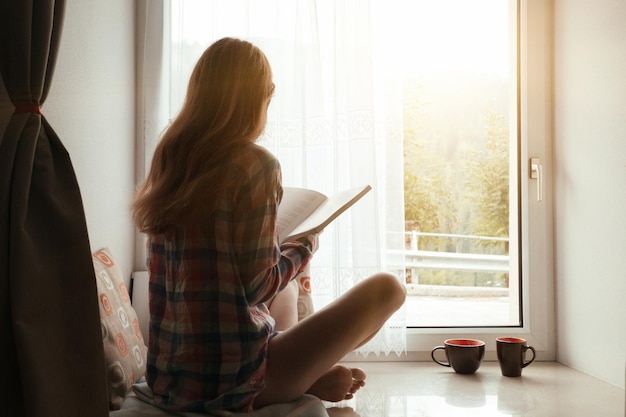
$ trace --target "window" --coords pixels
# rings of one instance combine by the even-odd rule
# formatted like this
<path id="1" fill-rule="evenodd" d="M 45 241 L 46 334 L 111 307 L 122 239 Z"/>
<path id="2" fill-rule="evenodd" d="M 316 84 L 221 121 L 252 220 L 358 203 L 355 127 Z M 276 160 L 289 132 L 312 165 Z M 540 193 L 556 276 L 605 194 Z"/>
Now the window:
<path id="1" fill-rule="evenodd" d="M 407 323 L 408 327 L 519 326 L 521 322 L 518 261 L 516 252 L 509 252 L 510 240 L 517 240 L 518 149 L 517 88 L 517 12 L 514 3 L 502 0 L 448 1 L 375 2 L 379 26 L 374 37 L 384 45 L 393 44 L 385 61 L 402 68 L 397 73 L 403 80 L 404 195 L 407 273 Z"/>
<path id="2" fill-rule="evenodd" d="M 542 1 L 521 0 L 508 2 L 509 12 L 509 23 L 517 26 L 515 39 L 511 45 L 517 52 L 517 61 L 513 68 L 518 77 L 514 87 L 517 103 L 509 116 L 517 121 L 517 127 L 509 129 L 509 134 L 520 140 L 515 146 L 517 156 L 509 160 L 517 165 L 516 170 L 508 171 L 518 176 L 516 181 L 510 181 L 511 187 L 518 188 L 512 195 L 510 210 L 517 210 L 518 221 L 510 223 L 509 254 L 519 254 L 516 258 L 511 257 L 511 270 L 519 269 L 520 283 L 511 286 L 512 275 L 508 276 L 511 290 L 519 289 L 520 298 L 520 322 L 518 326 L 460 326 L 445 328 L 409 328 L 407 344 L 410 358 L 426 359 L 430 348 L 440 343 L 445 338 L 467 335 L 487 341 L 487 358 L 495 358 L 495 347 L 493 341 L 497 335 L 516 334 L 540 346 L 538 353 L 540 359 L 554 359 L 554 331 L 552 267 L 552 246 L 551 201 L 549 176 L 551 156 L 551 87 L 549 74 L 551 70 L 550 27 L 551 12 L 549 5 Z M 515 309 L 509 298 L 509 318 L 515 317 Z M 456 310 L 458 315 L 466 314 L 467 310 L 461 309 Z"/>
<path id="3" fill-rule="evenodd" d="M 206 46 L 224 35 L 248 39 L 261 47 L 272 62 L 277 90 L 269 112 L 266 133 L 260 140 L 280 158 L 286 185 L 306 186 L 330 193 L 366 181 L 376 190 L 368 201 L 360 202 L 325 231 L 315 261 L 321 302 L 326 302 L 361 278 L 381 269 L 393 270 L 406 279 L 411 296 L 403 315 L 389 328 L 406 327 L 408 357 L 421 357 L 445 338 L 468 333 L 489 343 L 495 334 L 509 333 L 526 336 L 545 358 L 553 356 L 550 199 L 549 184 L 541 178 L 531 180 L 531 156 L 543 177 L 550 169 L 549 64 L 549 8 L 540 0 L 371 1 L 299 2 L 276 0 L 248 0 L 213 1 L 172 0 L 166 4 L 164 55 L 167 83 L 162 95 L 169 106 L 166 119 L 174 116 L 181 103 L 192 66 Z M 494 195 L 504 195 L 504 204 L 477 217 Z M 538 201 L 537 186 L 542 185 L 543 201 Z M 147 137 L 147 155 L 155 136 Z M 393 341 L 398 334 L 391 332 L 383 337 Z M 397 349 L 393 347 L 377 349 L 385 353 Z M 489 199 L 481 201 L 489 189 Z"/>

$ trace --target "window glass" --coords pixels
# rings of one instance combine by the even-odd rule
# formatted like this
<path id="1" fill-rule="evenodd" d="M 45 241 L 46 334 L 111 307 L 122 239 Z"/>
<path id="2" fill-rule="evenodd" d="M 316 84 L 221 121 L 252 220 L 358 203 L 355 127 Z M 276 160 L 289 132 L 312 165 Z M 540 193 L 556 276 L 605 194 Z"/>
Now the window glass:
<path id="1" fill-rule="evenodd" d="M 517 18 L 511 2 L 504 0 L 413 0 L 415 1 L 375 3 L 377 20 L 375 38 L 382 45 L 389 45 L 387 61 L 401 68 L 395 70 L 403 83 L 404 200 L 408 299 L 407 304 L 407 326 L 412 327 L 513 326 L 520 324 L 519 274 L 515 242 L 519 220 L 517 205 L 518 188 L 517 49 Z"/>

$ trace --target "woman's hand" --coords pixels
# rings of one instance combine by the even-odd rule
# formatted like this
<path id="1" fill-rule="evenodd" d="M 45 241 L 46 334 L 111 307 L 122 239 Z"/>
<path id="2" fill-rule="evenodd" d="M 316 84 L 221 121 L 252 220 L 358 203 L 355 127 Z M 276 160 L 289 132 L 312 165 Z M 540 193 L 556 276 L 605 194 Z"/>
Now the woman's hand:
<path id="1" fill-rule="evenodd" d="M 297 240 L 299 242 L 308 247 L 311 251 L 311 253 L 315 253 L 316 252 L 319 245 L 319 235 L 321 232 L 320 233 L 312 234 L 301 238 Z"/>

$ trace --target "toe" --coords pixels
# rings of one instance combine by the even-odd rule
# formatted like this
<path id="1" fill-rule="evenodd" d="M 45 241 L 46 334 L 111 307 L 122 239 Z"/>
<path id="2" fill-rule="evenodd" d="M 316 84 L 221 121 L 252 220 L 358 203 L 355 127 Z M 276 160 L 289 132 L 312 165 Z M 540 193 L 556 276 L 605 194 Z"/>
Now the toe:
<path id="1" fill-rule="evenodd" d="M 358 368 L 351 368 L 352 378 L 357 381 L 364 381 L 366 378 L 366 374 L 362 369 Z"/>

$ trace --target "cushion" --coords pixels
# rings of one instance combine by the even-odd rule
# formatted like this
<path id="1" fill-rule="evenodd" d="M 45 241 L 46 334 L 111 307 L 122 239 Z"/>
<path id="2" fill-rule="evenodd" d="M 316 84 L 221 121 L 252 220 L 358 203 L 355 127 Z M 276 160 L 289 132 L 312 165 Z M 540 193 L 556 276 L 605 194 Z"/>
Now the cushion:
<path id="1" fill-rule="evenodd" d="M 93 259 L 97 285 L 100 316 L 105 358 L 107 370 L 107 380 L 109 400 L 109 409 L 114 410 L 119 409 L 134 383 L 144 376 L 146 368 L 146 360 L 147 350 L 135 311 L 131 305 L 129 294 L 120 269 L 113 259 L 111 252 L 108 248 L 103 248 L 93 254 Z"/>

